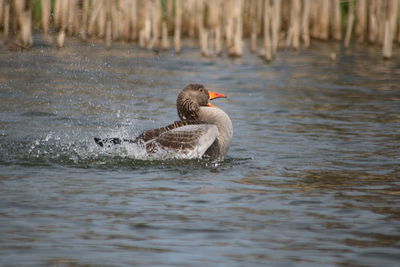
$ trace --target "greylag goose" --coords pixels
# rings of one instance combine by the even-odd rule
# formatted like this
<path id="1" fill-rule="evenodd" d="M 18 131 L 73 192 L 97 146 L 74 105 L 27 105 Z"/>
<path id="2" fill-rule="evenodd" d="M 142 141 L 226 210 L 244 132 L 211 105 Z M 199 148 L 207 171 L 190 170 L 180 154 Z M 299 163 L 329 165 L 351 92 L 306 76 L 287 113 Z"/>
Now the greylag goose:
<path id="1" fill-rule="evenodd" d="M 180 158 L 184 159 L 203 158 L 222 160 L 228 151 L 233 132 L 232 122 L 229 117 L 223 110 L 212 104 L 208 101 L 217 98 L 225 98 L 225 95 L 213 92 L 208 90 L 201 84 L 189 84 L 180 92 L 177 98 L 177 110 L 180 120 L 164 127 L 145 131 L 134 139 L 106 138 L 105 139 L 95 138 L 95 141 L 100 147 L 116 145 L 124 143 L 134 143 L 144 147 L 149 155 L 163 154 L 163 158 Z"/>

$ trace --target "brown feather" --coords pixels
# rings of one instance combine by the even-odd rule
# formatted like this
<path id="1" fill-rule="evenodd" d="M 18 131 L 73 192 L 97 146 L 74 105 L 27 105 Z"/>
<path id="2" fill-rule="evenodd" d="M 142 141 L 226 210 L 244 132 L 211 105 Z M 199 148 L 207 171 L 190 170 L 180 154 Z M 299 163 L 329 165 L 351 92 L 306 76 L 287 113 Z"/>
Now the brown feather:
<path id="1" fill-rule="evenodd" d="M 167 126 L 161 128 L 153 129 L 146 131 L 141 134 L 135 139 L 131 142 L 136 143 L 142 143 L 147 142 L 157 137 L 166 132 L 183 126 L 192 125 L 205 124 L 204 122 L 198 121 L 188 120 L 184 120 L 186 121 L 176 121 L 173 123 Z"/>
<path id="2" fill-rule="evenodd" d="M 185 122 L 185 125 L 182 125 L 174 129 L 178 130 L 173 131 L 173 130 L 163 132 L 158 136 L 151 140 L 146 145 L 146 149 L 148 153 L 156 153 L 158 148 L 165 149 L 178 150 L 184 153 L 190 150 L 195 148 L 198 143 L 199 138 L 206 133 L 208 129 L 202 128 L 195 130 L 186 131 L 184 130 L 179 130 L 178 128 L 182 126 L 189 125 L 186 120 L 181 122 Z M 196 122 L 191 124 L 201 124 Z"/>

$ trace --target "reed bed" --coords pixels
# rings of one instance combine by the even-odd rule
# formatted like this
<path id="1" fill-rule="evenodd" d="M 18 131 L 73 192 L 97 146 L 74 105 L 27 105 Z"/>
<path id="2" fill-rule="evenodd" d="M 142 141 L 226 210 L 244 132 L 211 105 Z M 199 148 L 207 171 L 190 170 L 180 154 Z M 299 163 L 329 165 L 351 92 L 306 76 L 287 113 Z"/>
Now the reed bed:
<path id="1" fill-rule="evenodd" d="M 171 43 L 176 53 L 182 52 L 182 38 L 190 38 L 197 41 L 202 55 L 208 57 L 225 55 L 240 57 L 243 53 L 245 44 L 249 44 L 250 51 L 269 61 L 273 60 L 281 48 L 299 49 L 309 47 L 314 40 L 343 42 L 345 48 L 357 42 L 381 46 L 383 58 L 392 58 L 394 44 L 400 44 L 400 26 L 399 19 L 400 7 L 399 0 L 280 0 L 0 0 L 0 29 L 4 42 L 11 47 L 28 48 L 32 46 L 32 30 L 43 32 L 46 40 L 54 43 L 58 47 L 64 47 L 66 36 L 76 36 L 87 42 L 95 38 L 104 40 L 106 48 L 110 48 L 115 41 L 123 41 L 137 44 L 143 48 L 154 50 L 164 50 L 171 49 Z"/>

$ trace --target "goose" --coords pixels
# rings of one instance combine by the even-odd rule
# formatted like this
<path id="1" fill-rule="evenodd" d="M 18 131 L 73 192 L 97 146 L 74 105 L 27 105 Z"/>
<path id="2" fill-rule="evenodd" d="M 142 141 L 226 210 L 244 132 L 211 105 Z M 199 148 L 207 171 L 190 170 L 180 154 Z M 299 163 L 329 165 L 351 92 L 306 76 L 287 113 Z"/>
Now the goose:
<path id="1" fill-rule="evenodd" d="M 197 159 L 204 158 L 216 160 L 223 160 L 228 151 L 233 134 L 233 128 L 231 120 L 227 114 L 220 108 L 210 103 L 209 101 L 217 98 L 226 98 L 225 95 L 208 90 L 201 84 L 194 83 L 186 86 L 183 89 L 178 95 L 176 104 L 177 108 L 177 112 L 180 119 L 167 126 L 160 128 L 145 131 L 134 139 L 108 138 L 103 139 L 99 138 L 94 138 L 95 142 L 102 147 L 108 147 L 125 143 L 133 143 L 141 146 L 145 148 L 148 155 L 156 157 L 162 154 L 162 158 Z"/>

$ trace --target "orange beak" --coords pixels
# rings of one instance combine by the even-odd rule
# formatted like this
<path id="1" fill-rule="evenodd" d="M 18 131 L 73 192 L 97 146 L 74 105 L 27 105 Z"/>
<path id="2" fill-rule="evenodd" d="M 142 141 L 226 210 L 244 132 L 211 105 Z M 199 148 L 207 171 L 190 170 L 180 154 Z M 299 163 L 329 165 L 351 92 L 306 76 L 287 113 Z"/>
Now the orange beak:
<path id="1" fill-rule="evenodd" d="M 228 97 L 222 94 L 211 91 L 208 91 L 209 99 L 210 100 L 212 100 L 218 98 L 226 98 Z M 210 103 L 208 103 L 208 106 L 211 107 L 216 107 L 216 106 Z"/>
<path id="2" fill-rule="evenodd" d="M 222 94 L 210 91 L 208 91 L 209 99 L 210 100 L 212 100 L 218 98 L 226 98 L 228 97 Z"/>

